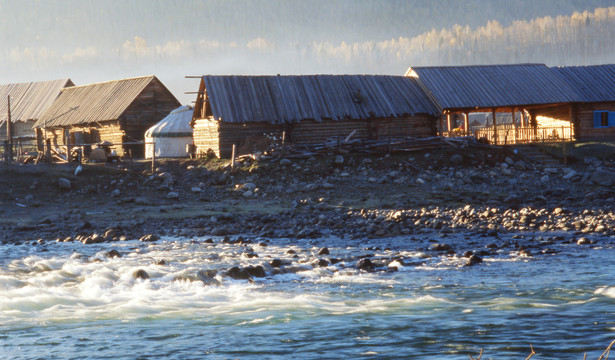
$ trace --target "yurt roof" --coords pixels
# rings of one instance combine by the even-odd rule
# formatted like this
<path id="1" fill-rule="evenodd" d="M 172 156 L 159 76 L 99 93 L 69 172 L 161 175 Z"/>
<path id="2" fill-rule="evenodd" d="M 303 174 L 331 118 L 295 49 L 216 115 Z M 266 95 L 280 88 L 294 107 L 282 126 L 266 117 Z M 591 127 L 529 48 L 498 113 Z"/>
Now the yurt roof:
<path id="1" fill-rule="evenodd" d="M 191 106 L 185 105 L 177 108 L 168 115 L 153 126 L 148 129 L 145 133 L 145 137 L 179 137 L 192 136 L 193 131 L 190 125 L 192 118 L 193 110 Z"/>

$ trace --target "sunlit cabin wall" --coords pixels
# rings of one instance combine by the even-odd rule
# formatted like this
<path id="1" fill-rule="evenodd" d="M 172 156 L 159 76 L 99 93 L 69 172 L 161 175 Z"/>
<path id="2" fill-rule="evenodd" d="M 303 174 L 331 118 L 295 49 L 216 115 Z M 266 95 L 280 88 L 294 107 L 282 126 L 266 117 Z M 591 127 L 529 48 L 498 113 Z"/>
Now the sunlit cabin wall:
<path id="1" fill-rule="evenodd" d="M 91 144 L 95 144 L 103 141 L 107 141 L 114 144 L 122 143 L 125 138 L 125 132 L 121 129 L 118 120 L 88 125 L 76 125 L 68 127 L 70 134 L 70 141 L 71 145 Z M 66 139 L 64 135 L 64 128 L 48 128 L 44 131 L 40 132 L 43 137 L 50 140 L 52 146 L 66 146 Z M 124 149 L 119 145 L 115 145 L 109 149 L 115 150 L 119 156 L 124 156 Z"/>
<path id="2" fill-rule="evenodd" d="M 552 119 L 557 120 L 566 121 L 570 122 L 571 118 L 570 109 L 570 104 L 566 104 L 564 105 L 560 105 L 542 108 L 535 110 L 536 116 L 541 116 Z"/>
<path id="3" fill-rule="evenodd" d="M 281 139 L 282 132 L 286 132 L 286 141 L 295 145 L 309 145 L 322 144 L 328 141 L 342 142 L 352 134 L 349 140 L 381 140 L 385 141 L 390 137 L 394 139 L 409 137 L 427 137 L 436 135 L 436 121 L 432 116 L 424 115 L 404 117 L 406 118 L 383 118 L 367 120 L 327 121 L 318 122 L 311 120 L 305 120 L 295 124 L 244 123 L 235 123 L 219 122 L 212 119 L 195 119 L 194 124 L 194 143 L 198 155 L 205 155 L 210 149 L 218 156 L 224 158 L 230 158 L 233 144 L 237 145 L 237 156 L 255 150 L 249 147 L 255 139 L 271 132 Z"/>

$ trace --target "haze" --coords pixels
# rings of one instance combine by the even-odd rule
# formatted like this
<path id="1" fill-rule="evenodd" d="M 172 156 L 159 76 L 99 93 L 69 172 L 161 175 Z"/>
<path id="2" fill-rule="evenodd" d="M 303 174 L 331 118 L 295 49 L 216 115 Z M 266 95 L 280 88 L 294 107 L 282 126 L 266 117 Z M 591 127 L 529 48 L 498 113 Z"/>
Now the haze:
<path id="1" fill-rule="evenodd" d="M 319 0 L 301 1 L 212 0 L 204 1 L 134 0 L 130 1 L 68 0 L 44 1 L 0 0 L 0 84 L 70 78 L 78 85 L 123 78 L 154 74 L 184 103 L 190 103 L 195 96 L 184 93 L 197 90 L 198 81 L 183 76 L 209 74 L 348 74 L 353 73 L 402 75 L 409 66 L 482 64 L 536 62 L 552 65 L 573 65 L 613 63 L 615 58 L 615 0 L 481 0 L 462 1 L 450 0 L 416 1 Z"/>

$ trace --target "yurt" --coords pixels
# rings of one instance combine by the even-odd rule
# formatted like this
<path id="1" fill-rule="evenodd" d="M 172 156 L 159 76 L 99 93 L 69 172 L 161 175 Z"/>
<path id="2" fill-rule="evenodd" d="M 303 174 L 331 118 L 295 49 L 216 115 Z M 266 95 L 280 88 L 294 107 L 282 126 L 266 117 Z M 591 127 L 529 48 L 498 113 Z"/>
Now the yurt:
<path id="1" fill-rule="evenodd" d="M 151 158 L 155 152 L 155 157 L 188 157 L 187 144 L 193 144 L 193 131 L 190 124 L 192 119 L 193 111 L 192 107 L 185 105 L 174 110 L 167 116 L 150 128 L 145 132 L 146 152 L 146 158 Z"/>

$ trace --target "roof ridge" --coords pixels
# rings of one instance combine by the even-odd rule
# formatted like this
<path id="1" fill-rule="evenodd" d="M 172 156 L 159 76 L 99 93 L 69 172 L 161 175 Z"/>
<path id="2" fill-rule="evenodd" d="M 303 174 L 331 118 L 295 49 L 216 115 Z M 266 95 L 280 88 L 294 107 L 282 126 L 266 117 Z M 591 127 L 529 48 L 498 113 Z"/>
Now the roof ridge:
<path id="1" fill-rule="evenodd" d="M 101 82 L 82 85 L 76 85 L 71 87 L 67 87 L 62 90 L 69 90 L 73 89 L 86 87 L 91 86 L 100 85 L 119 82 L 126 81 L 135 80 L 139 79 L 152 78 L 152 79 L 156 77 L 155 75 L 149 75 L 145 76 L 135 77 L 130 78 L 120 79 Z"/>

